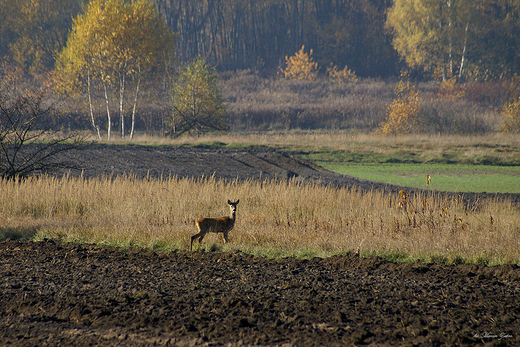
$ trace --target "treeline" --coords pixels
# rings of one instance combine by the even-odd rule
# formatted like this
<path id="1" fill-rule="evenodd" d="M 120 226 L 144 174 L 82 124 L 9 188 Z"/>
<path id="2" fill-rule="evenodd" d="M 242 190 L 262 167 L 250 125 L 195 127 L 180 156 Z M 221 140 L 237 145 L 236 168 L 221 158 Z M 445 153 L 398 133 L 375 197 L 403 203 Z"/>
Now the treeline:
<path id="1" fill-rule="evenodd" d="M 392 36 L 385 28 L 386 12 L 392 4 L 392 0 L 201 0 L 155 0 L 159 11 L 173 32 L 178 34 L 178 55 L 181 61 L 189 60 L 200 54 L 223 70 L 230 70 L 252 68 L 274 71 L 284 62 L 284 57 L 292 55 L 304 45 L 314 51 L 314 58 L 320 66 L 325 67 L 331 64 L 341 67 L 348 66 L 359 76 L 389 76 L 398 73 L 398 57 L 392 46 Z"/>
<path id="2" fill-rule="evenodd" d="M 177 46 L 177 55 L 180 62 L 192 61 L 199 54 L 222 70 L 231 70 L 251 68 L 263 69 L 273 73 L 283 62 L 285 56 L 294 54 L 303 45 L 314 50 L 314 57 L 321 66 L 327 66 L 331 63 L 340 67 L 348 66 L 360 76 L 387 76 L 396 74 L 398 60 L 396 52 L 392 47 L 390 33 L 384 29 L 386 11 L 393 1 L 387 0 L 337 0 L 333 1 L 275 0 L 154 0 L 160 14 L 172 31 L 178 35 Z M 89 2 L 82 0 L 0 0 L 0 58 L 8 58 L 25 69 L 34 73 L 52 69 L 57 52 L 62 48 L 71 29 L 73 20 L 82 10 L 82 6 Z"/>
<path id="3" fill-rule="evenodd" d="M 520 74 L 520 0 L 250 0 L 150 0 L 156 5 L 161 17 L 173 33 L 177 34 L 176 53 L 179 63 L 191 61 L 199 55 L 221 70 L 253 69 L 273 74 L 284 64 L 286 56 L 291 56 L 303 46 L 314 53 L 313 57 L 323 72 L 332 64 L 340 69 L 346 66 L 361 77 L 378 77 L 397 76 L 404 68 L 423 78 L 440 78 L 493 79 Z M 0 0 L 0 59 L 10 61 L 32 74 L 53 70 L 57 54 L 64 46 L 75 18 L 89 1 L 85 0 Z"/>
<path id="4" fill-rule="evenodd" d="M 392 31 L 394 47 L 410 68 L 415 69 L 437 78 L 467 81 L 478 81 L 503 78 L 517 75 L 520 71 L 520 0 L 435 0 L 431 1 L 415 0 L 395 0 L 387 15 L 387 28 Z"/>

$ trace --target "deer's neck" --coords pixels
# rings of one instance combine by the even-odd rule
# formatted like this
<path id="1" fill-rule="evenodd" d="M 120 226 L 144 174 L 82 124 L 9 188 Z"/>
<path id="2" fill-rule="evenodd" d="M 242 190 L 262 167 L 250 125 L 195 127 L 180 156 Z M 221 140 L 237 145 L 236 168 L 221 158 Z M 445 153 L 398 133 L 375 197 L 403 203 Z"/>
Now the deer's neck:
<path id="1" fill-rule="evenodd" d="M 236 216 L 236 211 L 231 211 L 229 219 L 230 218 L 234 223 Z"/>

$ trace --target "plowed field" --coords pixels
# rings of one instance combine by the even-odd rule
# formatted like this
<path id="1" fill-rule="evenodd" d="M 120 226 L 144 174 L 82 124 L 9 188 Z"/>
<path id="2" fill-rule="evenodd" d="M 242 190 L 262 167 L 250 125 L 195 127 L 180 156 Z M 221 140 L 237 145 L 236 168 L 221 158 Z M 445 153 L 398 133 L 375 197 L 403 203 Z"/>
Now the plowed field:
<path id="1" fill-rule="evenodd" d="M 473 345 L 481 342 L 500 345 L 520 345 L 519 268 L 511 266 L 489 268 L 472 265 L 449 266 L 433 264 L 392 264 L 377 258 L 361 259 L 356 256 L 338 256 L 326 259 L 297 260 L 293 259 L 270 260 L 237 253 L 186 253 L 157 254 L 146 250 L 124 251 L 87 245 L 63 244 L 52 240 L 23 243 L 11 240 L 0 243 L 0 343 L 4 345 L 29 346 L 60 345 L 142 346 L 157 345 L 255 345 L 322 346 L 375 344 L 380 345 Z"/>

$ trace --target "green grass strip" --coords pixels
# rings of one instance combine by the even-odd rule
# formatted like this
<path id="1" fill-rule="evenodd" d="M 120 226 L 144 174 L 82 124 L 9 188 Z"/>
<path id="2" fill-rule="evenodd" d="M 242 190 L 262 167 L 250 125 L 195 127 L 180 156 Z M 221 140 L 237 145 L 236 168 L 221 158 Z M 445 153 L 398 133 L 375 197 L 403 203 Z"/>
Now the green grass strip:
<path id="1" fill-rule="evenodd" d="M 452 164 L 359 164 L 324 161 L 316 161 L 315 163 L 331 171 L 338 173 L 369 180 L 408 187 L 440 191 L 465 192 L 514 193 L 520 193 L 520 167 L 516 166 L 463 165 Z M 426 175 L 431 176 L 431 183 L 427 184 Z"/>

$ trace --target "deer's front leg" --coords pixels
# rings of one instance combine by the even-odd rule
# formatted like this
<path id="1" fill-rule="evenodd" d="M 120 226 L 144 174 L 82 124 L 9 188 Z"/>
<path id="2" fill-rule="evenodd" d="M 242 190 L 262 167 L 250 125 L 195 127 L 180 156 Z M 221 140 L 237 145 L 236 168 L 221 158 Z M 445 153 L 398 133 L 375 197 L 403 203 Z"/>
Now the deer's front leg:
<path id="1" fill-rule="evenodd" d="M 224 243 L 227 243 L 228 241 L 228 232 L 230 231 L 224 231 L 223 235 L 224 237 Z"/>

